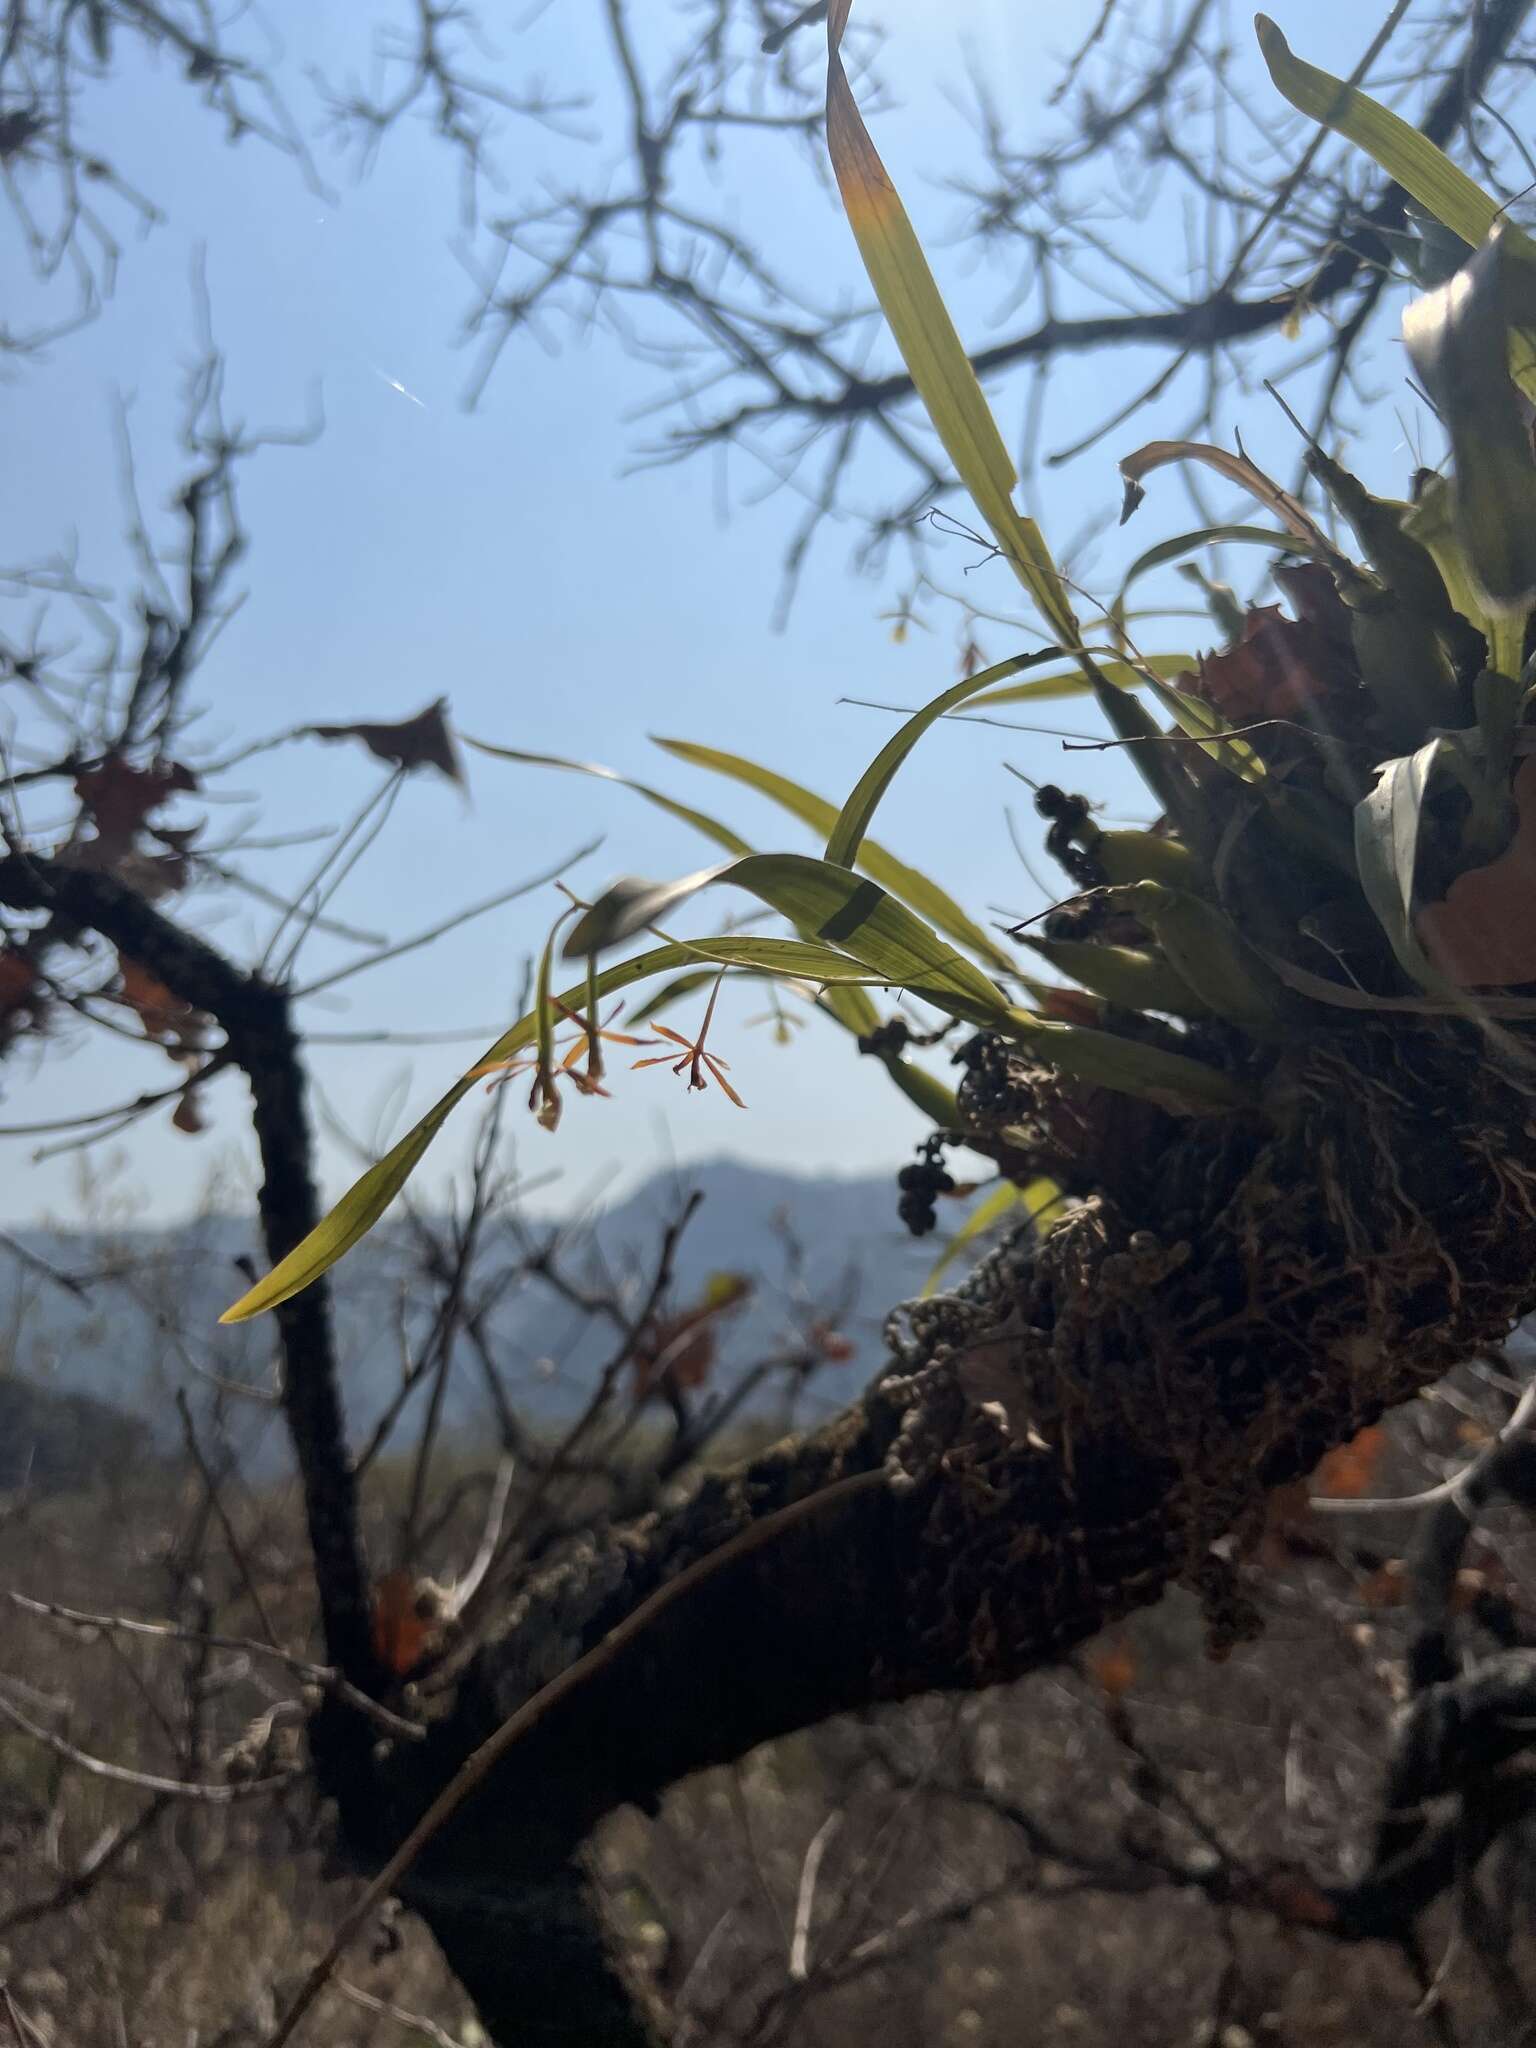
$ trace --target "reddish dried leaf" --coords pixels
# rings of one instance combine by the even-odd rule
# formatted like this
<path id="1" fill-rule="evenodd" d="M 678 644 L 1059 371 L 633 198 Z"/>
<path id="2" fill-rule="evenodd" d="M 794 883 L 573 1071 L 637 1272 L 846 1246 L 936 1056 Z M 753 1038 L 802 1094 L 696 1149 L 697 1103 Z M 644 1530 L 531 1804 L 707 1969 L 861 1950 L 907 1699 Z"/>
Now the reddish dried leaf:
<path id="1" fill-rule="evenodd" d="M 196 1089 L 186 1091 L 178 1102 L 172 1116 L 173 1127 L 188 1135 L 200 1135 L 207 1127 L 201 1113 L 201 1107 Z"/>
<path id="2" fill-rule="evenodd" d="M 1330 644 L 1346 657 L 1352 655 L 1352 632 L 1350 612 L 1340 596 L 1333 574 L 1320 562 L 1299 562 L 1275 567 L 1272 573 L 1275 581 L 1286 594 L 1298 619 L 1321 630 Z"/>
<path id="3" fill-rule="evenodd" d="M 24 1030 L 40 1024 L 47 1000 L 40 987 L 38 969 L 25 954 L 14 948 L 0 949 L 0 1051 Z"/>
<path id="4" fill-rule="evenodd" d="M 1260 1882 L 1265 1901 L 1281 1920 L 1296 1926 L 1329 1927 L 1338 1920 L 1338 1908 L 1311 1880 L 1298 1872 L 1284 1870 L 1271 1873 Z"/>
<path id="5" fill-rule="evenodd" d="M 1311 1493 L 1327 1498 L 1359 1499 L 1374 1491 L 1377 1471 L 1387 1444 L 1386 1432 L 1379 1426 L 1374 1425 L 1361 1430 L 1349 1442 L 1326 1455 L 1314 1471 L 1311 1482 Z"/>
<path id="6" fill-rule="evenodd" d="M 1118 1701 L 1124 1697 L 1135 1681 L 1138 1669 L 1137 1659 L 1125 1644 L 1106 1644 L 1090 1652 L 1085 1661 L 1087 1670 L 1109 1699 Z"/>
<path id="7" fill-rule="evenodd" d="M 1456 984 L 1466 987 L 1504 987 L 1536 982 L 1536 755 L 1525 759 L 1512 783 L 1519 821 L 1513 839 L 1502 855 L 1488 866 L 1464 872 L 1452 882 L 1443 901 L 1426 905 L 1415 918 L 1418 934 L 1433 963 Z"/>
<path id="8" fill-rule="evenodd" d="M 706 1384 L 714 1367 L 718 1340 L 712 1325 L 695 1310 L 655 1321 L 636 1345 L 631 1362 L 634 1398 L 638 1404 L 663 1386 L 674 1388 L 695 1388 Z"/>
<path id="9" fill-rule="evenodd" d="M 15 1009 L 28 1007 L 33 999 L 39 978 L 37 968 L 29 958 L 18 950 L 8 948 L 0 952 L 0 1016 Z"/>
<path id="10" fill-rule="evenodd" d="M 160 763 L 146 769 L 137 768 L 119 755 L 108 756 L 98 767 L 82 771 L 75 777 L 75 789 L 94 825 L 100 850 L 110 859 L 128 851 L 150 814 L 177 794 L 194 791 L 199 785 L 193 771 L 177 761 Z"/>
<path id="11" fill-rule="evenodd" d="M 1254 1553 L 1254 1563 L 1262 1570 L 1277 1572 L 1284 1570 L 1298 1559 L 1329 1554 L 1328 1542 L 1319 1532 L 1311 1512 L 1311 1494 L 1307 1481 L 1298 1481 L 1272 1489 L 1267 1497 L 1264 1527 Z"/>
<path id="12" fill-rule="evenodd" d="M 357 722 L 314 726 L 309 729 L 315 736 L 324 740 L 358 739 L 378 758 L 409 772 L 431 766 L 462 787 L 465 779 L 447 719 L 447 698 L 440 698 L 414 716 L 394 723 Z"/>
<path id="13" fill-rule="evenodd" d="M 1038 1000 L 1039 1014 L 1048 1020 L 1093 1028 L 1103 1026 L 1103 1006 L 1101 1000 L 1081 990 L 1062 987 L 1043 990 Z"/>
<path id="14" fill-rule="evenodd" d="M 807 1333 L 810 1341 L 820 1358 L 830 1364 L 849 1363 L 857 1354 L 857 1346 L 851 1339 L 827 1323 L 818 1320 L 812 1323 Z"/>
<path id="15" fill-rule="evenodd" d="M 744 1302 L 752 1290 L 751 1282 L 740 1274 L 718 1273 L 707 1279 L 701 1301 L 667 1316 L 655 1318 L 636 1343 L 631 1360 L 634 1398 L 638 1404 L 663 1387 L 676 1390 L 706 1385 L 717 1358 L 719 1318 Z"/>
<path id="16" fill-rule="evenodd" d="M 409 1571 L 396 1569 L 385 1575 L 374 1588 L 372 1634 L 374 1651 L 386 1668 L 398 1676 L 405 1676 L 419 1664 L 426 1651 L 431 1633 L 431 1618 L 423 1614 L 414 1576 Z"/>
<path id="17" fill-rule="evenodd" d="M 1250 609 L 1243 637 L 1233 648 L 1202 657 L 1198 676 L 1181 677 L 1179 684 L 1212 705 L 1234 726 L 1270 718 L 1294 718 L 1336 696 L 1342 680 L 1339 658 L 1326 633 L 1308 620 L 1292 620 L 1276 605 Z"/>
<path id="18" fill-rule="evenodd" d="M 202 1045 L 209 1023 L 207 1017 L 174 993 L 130 956 L 118 954 L 121 985 L 119 1000 L 136 1014 L 146 1035 L 165 1044 L 176 1053 Z"/>

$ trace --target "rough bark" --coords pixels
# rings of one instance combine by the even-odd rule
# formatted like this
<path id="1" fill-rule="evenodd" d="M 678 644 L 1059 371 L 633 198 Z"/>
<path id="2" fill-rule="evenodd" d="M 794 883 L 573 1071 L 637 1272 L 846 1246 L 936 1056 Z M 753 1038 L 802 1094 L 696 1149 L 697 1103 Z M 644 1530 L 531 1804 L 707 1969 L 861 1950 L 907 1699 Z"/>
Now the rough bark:
<path id="1" fill-rule="evenodd" d="M 593 1532 L 523 1589 L 495 1635 L 446 1689 L 429 1741 L 378 1756 L 354 1718 L 328 1705 L 314 1729 L 322 1776 L 360 1863 L 381 1860 L 478 1743 L 659 1588 L 767 1516 L 856 1473 L 884 1473 L 887 1484 L 842 1494 L 704 1578 L 534 1727 L 416 1867 L 407 1888 L 497 2039 L 645 2048 L 657 2033 L 600 1921 L 579 1859 L 594 1824 L 626 1801 L 649 1806 L 679 1777 L 839 1711 L 933 1691 L 977 1689 L 1023 1676 L 1181 1579 L 1201 1590 L 1219 1649 L 1247 1625 L 1229 1552 L 1255 1524 L 1267 1491 L 1536 1307 L 1536 1126 L 1529 1075 L 1466 1027 L 1398 1027 L 1314 1038 L 1272 1064 L 1255 1114 L 1162 1122 L 1128 1149 L 1123 1119 L 1104 1119 L 1104 1187 L 1037 1245 L 1022 1237 L 987 1260 L 956 1296 L 909 1307 L 894 1325 L 892 1362 L 861 1402 L 826 1428 L 718 1475 L 634 1525 Z M 315 1211 L 301 1081 L 283 994 L 251 981 L 112 880 L 0 860 L 0 900 L 99 930 L 222 1024 L 255 1092 L 269 1250 L 284 1251 Z M 323 1294 L 309 1293 L 283 1324 L 290 1359 L 289 1418 L 301 1456 L 330 1654 L 365 1660 L 366 1581 L 354 1531 Z M 964 1094 L 980 1125 L 1002 1132 L 1049 1108 L 1048 1083 L 1011 1056 L 975 1070 Z M 1445 1857 L 1438 1838 L 1413 1845 L 1413 1884 L 1433 1884 Z M 1351 1901 L 1362 1933 L 1402 1905 Z"/>
<path id="2" fill-rule="evenodd" d="M 1145 1209 L 1130 1215 L 1099 1197 L 1036 1247 L 1022 1240 L 989 1259 L 959 1296 L 910 1309 L 891 1369 L 856 1408 L 816 1435 L 790 1441 L 634 1526 L 594 1534 L 522 1593 L 499 1635 L 467 1669 L 429 1747 L 390 1760 L 383 1799 L 346 1819 L 356 1839 L 381 1854 L 475 1743 L 665 1582 L 757 1520 L 849 1473 L 885 1469 L 889 1485 L 843 1496 L 703 1581 L 533 1730 L 417 1868 L 409 1889 L 500 2039 L 554 2039 L 528 2023 L 532 1957 L 513 1938 L 528 1898 L 554 1883 L 597 1820 L 625 1801 L 649 1805 L 675 1779 L 838 1711 L 936 1690 L 985 1688 L 1039 1668 L 1180 1578 L 1201 1590 L 1218 1650 L 1248 1625 L 1227 1549 L 1255 1526 L 1267 1489 L 1307 1471 L 1323 1451 L 1491 1339 L 1536 1301 L 1536 1170 L 1523 1081 L 1497 1079 L 1452 1031 L 1410 1043 L 1388 1033 L 1302 1049 L 1275 1072 L 1266 1118 L 1189 1128 L 1141 1181 Z"/>
<path id="3" fill-rule="evenodd" d="M 320 1221 L 305 1073 L 287 990 L 237 967 L 110 875 L 15 853 L 0 859 L 0 903 L 18 912 L 45 912 L 55 944 L 96 932 L 224 1030 L 229 1055 L 247 1076 L 263 1176 L 258 1202 L 265 1251 L 274 1264 Z M 545 2038 L 576 2039 L 599 2048 L 650 2048 L 656 2039 L 645 1987 L 630 1979 L 579 1860 L 562 1860 L 511 1895 L 497 1896 L 491 1922 L 475 1894 L 439 1889 L 437 1932 L 452 1965 L 477 2003 L 507 2016 L 507 2038 Z M 278 1310 L 283 1406 L 300 1473 L 326 1657 L 350 1682 L 377 1696 L 386 1683 L 372 1647 L 370 1590 L 337 1373 L 329 1286 L 322 1280 Z M 310 1746 L 320 1786 L 350 1819 L 346 1832 L 354 1848 L 380 1839 L 367 1821 L 377 1797 L 373 1729 L 335 1695 L 328 1695 L 310 1725 Z M 504 1959 L 510 1954 L 518 1964 L 509 1998 Z"/>

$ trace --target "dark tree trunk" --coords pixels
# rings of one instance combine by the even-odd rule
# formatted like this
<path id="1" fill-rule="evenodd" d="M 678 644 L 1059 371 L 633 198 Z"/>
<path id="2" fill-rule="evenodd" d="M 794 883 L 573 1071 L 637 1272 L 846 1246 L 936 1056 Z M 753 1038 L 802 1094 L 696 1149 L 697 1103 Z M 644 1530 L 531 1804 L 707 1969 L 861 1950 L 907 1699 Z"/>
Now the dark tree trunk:
<path id="1" fill-rule="evenodd" d="M 888 1484 L 842 1494 L 696 1585 L 534 1728 L 418 1865 L 408 1893 L 466 1976 L 487 1987 L 481 2010 L 498 2039 L 529 2039 L 521 1984 L 534 1959 L 512 1955 L 494 1914 L 467 1923 L 461 1898 L 534 1900 L 558 1879 L 598 1819 L 626 1801 L 649 1805 L 675 1779 L 839 1711 L 935 1690 L 984 1688 L 1039 1668 L 1181 1577 L 1203 1595 L 1217 1650 L 1249 1625 L 1229 1551 L 1257 1523 L 1267 1490 L 1310 1469 L 1322 1452 L 1487 1342 L 1536 1301 L 1536 1171 L 1522 1090 L 1475 1062 L 1454 1034 L 1382 1035 L 1305 1049 L 1276 1073 L 1268 1120 L 1189 1126 L 1145 1182 L 1141 1217 L 1091 1200 L 1041 1243 L 1004 1246 L 955 1297 L 911 1307 L 894 1367 L 848 1415 L 731 1473 L 705 1477 L 685 1504 L 629 1527 L 592 1535 L 521 1594 L 499 1634 L 467 1668 L 427 1750 L 398 1751 L 387 1766 L 388 1797 L 344 1818 L 360 1849 L 381 1856 L 477 1742 L 659 1588 L 762 1518 L 853 1473 L 885 1471 Z"/>
<path id="2" fill-rule="evenodd" d="M 677 1778 L 834 1713 L 935 1690 L 982 1689 L 1034 1670 L 1181 1578 L 1202 1593 L 1218 1650 L 1248 1626 L 1231 1554 L 1258 1525 L 1267 1489 L 1308 1471 L 1325 1450 L 1507 1330 L 1536 1304 L 1536 1123 L 1526 1075 L 1468 1027 L 1395 1024 L 1314 1038 L 1275 1063 L 1255 1114 L 1162 1121 L 1163 1149 L 1129 1159 L 1122 1116 L 1104 1117 L 1104 1186 L 1037 1245 L 1024 1237 L 990 1257 L 957 1295 L 908 1307 L 889 1370 L 847 1415 L 732 1472 L 704 1477 L 685 1501 L 628 1527 L 593 1532 L 527 1586 L 457 1679 L 427 1740 L 375 1757 L 375 1731 L 330 1700 L 316 1722 L 317 1761 L 359 1863 L 381 1862 L 477 1744 L 657 1592 L 746 1530 L 856 1474 L 884 1481 L 837 1493 L 698 1580 L 536 1724 L 414 1867 L 405 1887 L 500 2042 L 650 2044 L 656 2031 L 595 1911 L 579 1857 L 594 1824 L 626 1801 L 649 1805 Z M 0 902 L 64 912 L 126 946 L 180 995 L 219 1016 L 253 1082 L 278 1251 L 312 1205 L 301 1096 L 281 1005 L 109 880 L 0 860 Z M 355 1647 L 366 1610 L 362 1561 L 355 1541 L 321 1296 L 284 1321 L 285 1345 L 315 1344 L 288 1408 L 305 1475 L 328 1642 Z M 1026 1071 L 997 1077 L 995 1134 L 1003 1137 L 1033 1085 Z"/>

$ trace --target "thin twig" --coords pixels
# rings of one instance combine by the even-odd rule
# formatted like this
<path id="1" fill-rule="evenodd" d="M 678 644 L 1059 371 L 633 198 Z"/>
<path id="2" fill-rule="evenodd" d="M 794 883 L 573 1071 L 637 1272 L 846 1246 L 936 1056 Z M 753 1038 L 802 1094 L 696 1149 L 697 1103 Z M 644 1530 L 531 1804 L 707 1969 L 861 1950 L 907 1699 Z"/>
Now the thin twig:
<path id="1" fill-rule="evenodd" d="M 368 1922 L 382 1900 L 392 1894 L 427 1845 L 519 1741 L 588 1680 L 599 1673 L 667 1611 L 718 1572 L 783 1534 L 787 1529 L 833 1505 L 888 1484 L 883 1469 L 844 1477 L 766 1516 L 694 1562 L 651 1594 L 595 1645 L 531 1697 L 474 1751 L 345 1915 L 330 1943 L 264 2048 L 284 2048 L 361 1927 Z"/>
<path id="2" fill-rule="evenodd" d="M 0 1691 L 0 1717 L 68 1763 L 94 1777 L 178 1799 L 221 1805 L 234 1803 L 278 1792 L 306 1774 L 299 1765 L 259 1779 L 218 1783 L 180 1781 L 119 1765 L 84 1751 L 29 1719 Z"/>
<path id="3" fill-rule="evenodd" d="M 1313 1496 L 1308 1504 L 1312 1512 L 1366 1514 L 1410 1512 L 1461 1496 L 1494 1451 L 1524 1430 L 1536 1414 L 1536 1377 L 1532 1377 L 1522 1393 L 1514 1409 L 1491 1443 L 1487 1445 L 1454 1476 L 1424 1491 L 1404 1497 L 1354 1498 Z"/>
<path id="4" fill-rule="evenodd" d="M 114 1631 L 158 1640 L 205 1643 L 212 1648 L 278 1660 L 303 1680 L 330 1693 L 373 1720 L 392 1735 L 419 1742 L 425 1738 L 425 1729 L 382 1706 L 330 1667 L 317 1664 L 272 1643 L 253 1638 L 195 1630 L 181 1625 L 78 1610 L 11 1591 L 7 1597 L 24 1611 L 87 1631 Z"/>
<path id="5" fill-rule="evenodd" d="M 333 1989 L 367 2011 L 392 2019 L 416 2031 L 437 2044 L 437 2048 L 465 2048 L 463 2041 L 433 2020 L 369 1993 L 344 1979 L 336 1978 Z"/>
<path id="6" fill-rule="evenodd" d="M 52 1892 L 22 1903 L 0 1917 L 0 1937 L 79 1902 L 109 1873 L 134 1844 L 144 1837 L 172 1802 L 167 1794 L 155 1793 L 135 1817 L 107 1833 L 78 1866 Z"/>
<path id="7" fill-rule="evenodd" d="M 796 1982 L 804 1982 L 809 1972 L 809 1941 L 818 1875 L 825 1851 L 841 1825 L 843 1816 L 840 1809 L 834 1809 L 817 1830 L 808 1847 L 803 1861 L 797 1897 L 789 1959 L 789 1974 Z"/>
<path id="8" fill-rule="evenodd" d="M 188 1452 L 204 1481 L 210 1504 L 223 1532 L 227 1547 L 258 1618 L 265 1640 L 274 1649 L 278 1647 L 276 1634 L 248 1561 L 223 1502 L 218 1478 L 208 1463 L 199 1443 L 185 1391 L 178 1387 L 174 1395 Z"/>

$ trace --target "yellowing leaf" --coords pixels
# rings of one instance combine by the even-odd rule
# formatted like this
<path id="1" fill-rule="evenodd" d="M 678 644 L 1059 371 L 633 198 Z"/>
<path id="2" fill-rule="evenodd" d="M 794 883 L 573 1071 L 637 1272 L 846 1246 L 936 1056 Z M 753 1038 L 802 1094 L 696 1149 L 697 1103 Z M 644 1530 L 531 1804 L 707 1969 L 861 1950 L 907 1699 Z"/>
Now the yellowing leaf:
<path id="1" fill-rule="evenodd" d="M 1277 88 L 1297 110 L 1354 142 L 1438 221 L 1474 247 L 1483 241 L 1500 215 L 1501 207 L 1424 135 L 1361 89 L 1295 56 L 1277 24 L 1260 13 L 1254 23 L 1264 61 Z"/>
<path id="2" fill-rule="evenodd" d="M 1093 694 L 1093 683 L 1079 670 L 1053 672 L 1025 683 L 994 688 L 975 700 L 972 708 L 979 710 L 1021 703 L 1059 701 Z M 1104 681 L 1120 689 L 1137 689 L 1144 685 L 1149 673 L 1169 680 L 1194 669 L 1198 658 L 1192 653 L 1153 654 L 1133 663 L 1121 660 L 1099 661 L 1097 667 Z"/>
<path id="3" fill-rule="evenodd" d="M 914 745 L 938 718 L 1012 674 L 1058 656 L 1062 649 L 1051 647 L 993 665 L 943 691 L 906 721 L 871 763 L 840 811 L 827 841 L 826 858 L 833 863 L 852 866 L 858 858 L 868 825 L 883 795 Z M 988 941 L 986 951 L 995 955 L 997 949 Z"/>
<path id="4" fill-rule="evenodd" d="M 922 1293 L 925 1298 L 936 1292 L 941 1278 L 960 1254 L 994 1229 L 1017 1222 L 1025 1222 L 1046 1228 L 1065 1198 L 1055 1182 L 1042 1177 L 1023 1187 L 1005 1179 L 976 1205 L 959 1229 L 952 1236 L 924 1282 Z"/>
<path id="5" fill-rule="evenodd" d="M 539 1012 L 529 1012 L 499 1038 L 386 1155 L 368 1169 L 307 1237 L 219 1318 L 223 1323 L 239 1323 L 282 1304 L 322 1276 L 372 1229 L 403 1187 L 456 1106 L 474 1085 L 474 1075 L 510 1059 L 536 1041 Z M 820 980 L 839 969 L 855 978 L 861 970 L 831 947 L 808 947 L 798 940 L 722 937 L 695 944 L 675 943 L 659 946 L 598 973 L 594 991 L 600 999 L 646 979 L 676 972 L 710 959 L 720 964 L 779 969 L 798 978 Z M 590 999 L 586 978 L 555 999 L 569 1009 L 580 1010 Z"/>
<path id="6" fill-rule="evenodd" d="M 925 874 L 897 858 L 876 842 L 864 840 L 855 847 L 853 858 L 838 864 L 859 866 L 948 937 L 986 959 L 993 968 L 1009 973 L 1014 967 L 1011 958 L 986 931 L 976 925 L 949 893 Z M 785 775 L 730 752 L 675 739 L 657 738 L 655 742 L 676 757 L 736 780 L 776 802 L 824 839 L 835 833 L 839 817 L 838 808 Z"/>
<path id="7" fill-rule="evenodd" d="M 907 989 L 953 1014 L 995 1025 L 1008 1015 L 1008 1003 L 989 978 L 884 888 L 839 866 L 797 854 L 752 855 L 666 884 L 646 885 L 632 880 L 616 885 L 588 909 L 566 941 L 567 957 L 603 950 L 642 929 L 703 888 L 722 883 L 744 888 L 824 944 L 839 949 L 887 985 Z"/>
<path id="8" fill-rule="evenodd" d="M 860 115 L 839 54 L 852 0 L 833 0 L 828 12 L 827 142 L 843 204 L 870 279 L 917 390 L 948 455 L 1025 588 L 1032 594 L 1054 638 L 1073 647 L 1080 639 L 1073 612 L 1049 552 L 1034 522 L 1021 515 L 1013 503 L 1014 467 L 900 199 Z"/>

